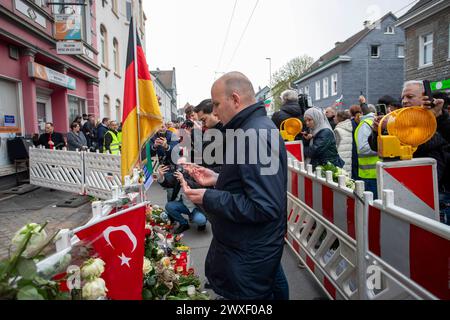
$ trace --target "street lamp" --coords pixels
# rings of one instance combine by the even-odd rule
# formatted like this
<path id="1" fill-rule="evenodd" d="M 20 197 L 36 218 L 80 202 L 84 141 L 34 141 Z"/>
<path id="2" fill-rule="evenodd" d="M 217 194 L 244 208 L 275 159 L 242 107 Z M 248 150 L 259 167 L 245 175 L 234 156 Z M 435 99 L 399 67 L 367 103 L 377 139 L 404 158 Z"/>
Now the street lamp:
<path id="1" fill-rule="evenodd" d="M 272 88 L 272 72 L 271 59 L 270 57 L 265 59 L 269 61 L 269 68 L 270 78 L 270 82 L 269 87 Z"/>

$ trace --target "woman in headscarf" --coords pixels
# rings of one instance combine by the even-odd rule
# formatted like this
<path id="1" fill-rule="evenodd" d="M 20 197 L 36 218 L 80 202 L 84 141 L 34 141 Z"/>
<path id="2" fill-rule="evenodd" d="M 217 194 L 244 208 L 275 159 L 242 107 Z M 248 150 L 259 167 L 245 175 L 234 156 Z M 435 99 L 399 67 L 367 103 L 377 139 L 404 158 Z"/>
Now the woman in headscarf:
<path id="1" fill-rule="evenodd" d="M 304 133 L 304 151 L 305 157 L 311 159 L 310 163 L 315 171 L 316 166 L 325 165 L 329 162 L 338 167 L 343 168 L 345 163 L 340 157 L 337 150 L 335 135 L 325 115 L 320 109 L 314 108 L 310 108 L 305 113 L 304 118 L 306 125 L 309 129 L 311 133 Z"/>

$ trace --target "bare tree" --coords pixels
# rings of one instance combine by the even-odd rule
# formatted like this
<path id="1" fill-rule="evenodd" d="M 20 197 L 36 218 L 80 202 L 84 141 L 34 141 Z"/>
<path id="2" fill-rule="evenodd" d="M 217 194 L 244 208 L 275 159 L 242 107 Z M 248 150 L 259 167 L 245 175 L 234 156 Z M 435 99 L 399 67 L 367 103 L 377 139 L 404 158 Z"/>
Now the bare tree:
<path id="1" fill-rule="evenodd" d="M 271 83 L 273 99 L 275 106 L 275 111 L 279 110 L 281 106 L 281 101 L 280 96 L 283 91 L 290 89 L 293 82 L 299 79 L 302 75 L 306 73 L 313 63 L 314 59 L 307 55 L 303 55 L 293 59 L 286 64 L 279 70 L 273 75 L 273 83 Z"/>

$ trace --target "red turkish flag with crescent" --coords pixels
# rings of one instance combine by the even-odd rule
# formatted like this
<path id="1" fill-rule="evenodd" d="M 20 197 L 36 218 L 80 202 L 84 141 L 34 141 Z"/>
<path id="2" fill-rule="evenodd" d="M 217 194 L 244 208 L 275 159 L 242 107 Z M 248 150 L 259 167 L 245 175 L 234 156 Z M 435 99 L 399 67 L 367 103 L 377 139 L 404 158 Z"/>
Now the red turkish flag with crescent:
<path id="1" fill-rule="evenodd" d="M 105 263 L 105 270 L 101 277 L 105 280 L 108 298 L 115 300 L 142 300 L 143 274 L 143 261 L 145 248 L 145 240 L 146 206 L 143 204 L 138 206 L 119 212 L 104 219 L 94 224 L 75 231 L 75 234 L 81 241 L 90 243 L 98 255 Z"/>

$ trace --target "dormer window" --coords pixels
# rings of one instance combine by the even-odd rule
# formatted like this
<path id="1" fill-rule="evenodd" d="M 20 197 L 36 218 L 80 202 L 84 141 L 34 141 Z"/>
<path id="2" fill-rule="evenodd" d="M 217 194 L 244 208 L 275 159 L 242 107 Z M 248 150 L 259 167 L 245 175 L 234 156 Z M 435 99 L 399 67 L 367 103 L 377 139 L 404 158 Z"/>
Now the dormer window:
<path id="1" fill-rule="evenodd" d="M 385 31 L 385 34 L 395 34 L 395 30 L 394 26 L 388 26 Z"/>

